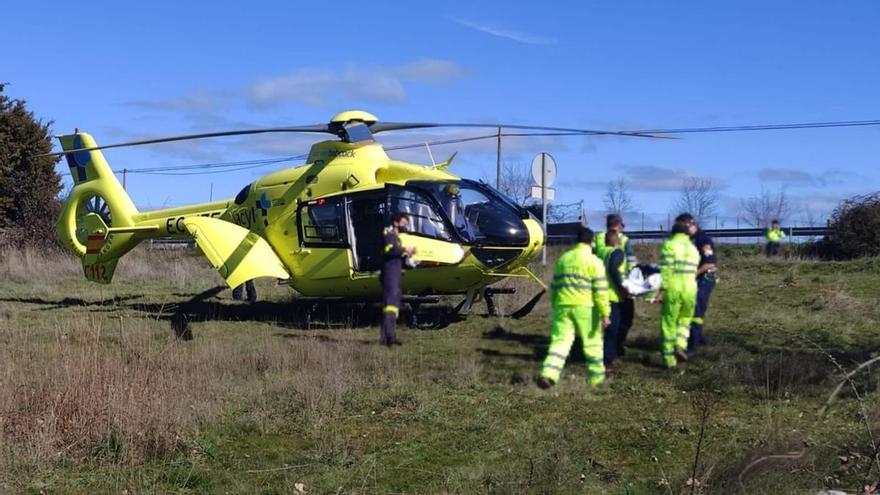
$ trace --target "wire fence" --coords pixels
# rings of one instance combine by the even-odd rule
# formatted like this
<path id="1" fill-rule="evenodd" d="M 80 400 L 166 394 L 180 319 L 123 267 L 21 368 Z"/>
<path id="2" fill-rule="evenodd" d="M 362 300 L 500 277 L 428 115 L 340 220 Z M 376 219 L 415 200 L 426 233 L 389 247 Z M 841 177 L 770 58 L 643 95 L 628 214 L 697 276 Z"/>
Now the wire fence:
<path id="1" fill-rule="evenodd" d="M 607 211 L 590 210 L 583 208 L 583 202 L 562 205 L 550 205 L 548 212 L 548 223 L 560 224 L 577 222 L 582 223 L 596 231 L 605 231 Z M 622 213 L 626 232 L 668 232 L 677 214 L 670 213 L 630 211 Z M 747 228 L 761 233 L 767 226 L 747 219 L 745 215 L 731 215 L 710 215 L 700 219 L 701 229 L 718 231 L 733 230 L 745 231 Z M 792 215 L 791 218 L 781 217 L 781 226 L 785 232 L 791 232 L 791 229 L 822 228 L 827 227 L 827 218 L 807 215 Z M 763 233 L 755 236 L 732 236 L 722 242 L 747 244 L 764 242 Z M 793 242 L 814 242 L 822 236 L 818 235 L 800 235 L 789 240 Z M 655 238 L 638 239 L 638 242 L 656 242 Z"/>

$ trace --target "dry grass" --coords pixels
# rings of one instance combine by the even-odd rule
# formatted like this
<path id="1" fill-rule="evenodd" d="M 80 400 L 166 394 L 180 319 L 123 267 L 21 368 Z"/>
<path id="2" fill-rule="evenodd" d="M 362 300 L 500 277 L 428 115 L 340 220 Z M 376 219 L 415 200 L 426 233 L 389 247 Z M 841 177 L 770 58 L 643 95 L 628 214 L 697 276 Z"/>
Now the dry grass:
<path id="1" fill-rule="evenodd" d="M 284 493 L 302 481 L 308 493 L 661 493 L 660 478 L 673 493 L 690 492 L 685 480 L 696 475 L 705 494 L 738 490 L 737 476 L 755 457 L 812 441 L 826 446 L 810 452 L 811 471 L 761 470 L 747 483 L 750 493 L 789 493 L 823 484 L 820 480 L 840 467 L 839 454 L 849 456 L 841 483 L 861 478 L 871 462 L 851 460 L 855 453 L 865 458 L 864 424 L 877 425 L 874 412 L 866 422 L 847 393 L 825 421 L 815 423 L 815 405 L 827 398 L 830 368 L 814 350 L 815 341 L 832 350 L 845 365 L 876 348 L 875 276 L 854 262 L 832 266 L 803 262 L 769 262 L 757 257 L 727 258 L 710 314 L 709 333 L 716 345 L 672 375 L 655 369 L 658 307 L 640 303 L 633 342 L 620 371 L 599 391 L 585 388 L 576 351 L 560 387 L 548 394 L 529 383 L 546 348 L 548 297 L 524 320 L 482 318 L 482 305 L 476 315 L 438 331 L 400 330 L 405 346 L 390 351 L 373 345 L 377 329 L 301 330 L 286 315 L 289 290 L 279 287 L 260 287 L 261 306 L 249 307 L 229 300 L 228 292 L 202 302 L 187 302 L 217 284 L 217 277 L 204 260 L 187 252 L 135 252 L 123 260 L 111 287 L 83 282 L 78 261 L 62 255 L 40 256 L 31 252 L 6 252 L 0 264 L 4 295 L 0 297 L 0 492 Z M 186 343 L 174 340 L 167 307 L 189 305 L 195 339 Z M 509 279 L 519 294 L 497 296 L 498 307 L 507 314 L 529 300 L 537 288 L 525 279 Z M 708 390 L 718 399 L 706 421 L 689 413 L 692 392 Z M 868 405 L 876 400 L 876 374 L 858 380 Z M 265 308 L 269 316 L 241 310 Z M 504 332 L 487 332 L 502 324 Z"/>
<path id="2" fill-rule="evenodd" d="M 148 250 L 142 246 L 135 249 L 120 259 L 113 281 L 114 284 L 141 284 L 145 282 L 155 282 L 181 289 L 206 280 L 219 284 L 223 281 L 204 258 L 196 255 L 191 250 Z M 84 280 L 81 261 L 68 253 L 57 251 L 44 252 L 31 248 L 20 249 L 4 248 L 0 255 L 0 279 L 12 283 L 26 284 L 33 287 L 55 287 L 59 280 L 72 279 L 79 281 Z"/>
<path id="3" fill-rule="evenodd" d="M 81 274 L 81 265 L 78 259 L 72 256 L 58 252 L 47 253 L 31 248 L 17 249 L 5 246 L 0 253 L 0 278 L 7 282 L 25 282 L 46 283 L 60 276 L 71 276 Z"/>
<path id="4" fill-rule="evenodd" d="M 249 415 L 261 422 L 260 404 L 275 406 L 277 401 L 286 401 L 306 424 L 320 424 L 324 418 L 338 415 L 351 390 L 386 384 L 397 379 L 393 359 L 379 356 L 377 348 L 366 348 L 358 342 L 282 341 L 278 337 L 264 332 L 255 334 L 247 348 L 229 339 L 202 339 L 186 344 L 174 340 L 165 327 L 151 320 L 122 318 L 115 322 L 85 315 L 79 319 L 10 324 L 9 309 L 0 331 L 0 372 L 0 443 L 4 444 L 0 465 L 22 463 L 36 465 L 61 461 L 91 462 L 97 459 L 134 464 L 185 448 L 200 426 L 225 413 Z"/>

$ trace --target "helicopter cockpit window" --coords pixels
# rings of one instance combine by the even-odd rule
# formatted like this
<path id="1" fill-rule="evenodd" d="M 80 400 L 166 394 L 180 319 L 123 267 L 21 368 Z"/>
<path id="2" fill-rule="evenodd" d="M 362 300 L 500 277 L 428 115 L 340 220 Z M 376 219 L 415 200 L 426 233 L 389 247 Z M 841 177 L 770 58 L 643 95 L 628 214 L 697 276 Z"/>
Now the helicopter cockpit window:
<path id="1" fill-rule="evenodd" d="M 244 203 L 248 196 L 251 188 L 251 184 L 247 184 L 235 197 L 233 202 L 237 205 L 240 205 Z"/>
<path id="2" fill-rule="evenodd" d="M 427 191 L 442 207 L 445 215 L 453 225 L 460 236 L 465 242 L 492 245 L 518 246 L 528 244 L 529 237 L 518 207 L 500 194 L 483 184 L 466 180 L 458 181 L 412 181 L 407 184 Z"/>
<path id="3" fill-rule="evenodd" d="M 411 189 L 393 188 L 389 196 L 391 214 L 404 213 L 408 215 L 409 219 L 408 232 L 414 234 L 447 241 L 453 240 L 445 222 L 435 209 L 431 201 L 420 192 Z"/>
<path id="4" fill-rule="evenodd" d="M 299 215 L 302 238 L 305 245 L 333 245 L 337 246 L 344 245 L 346 238 L 344 206 L 342 198 L 332 198 L 330 199 L 321 199 L 309 202 L 301 207 Z"/>

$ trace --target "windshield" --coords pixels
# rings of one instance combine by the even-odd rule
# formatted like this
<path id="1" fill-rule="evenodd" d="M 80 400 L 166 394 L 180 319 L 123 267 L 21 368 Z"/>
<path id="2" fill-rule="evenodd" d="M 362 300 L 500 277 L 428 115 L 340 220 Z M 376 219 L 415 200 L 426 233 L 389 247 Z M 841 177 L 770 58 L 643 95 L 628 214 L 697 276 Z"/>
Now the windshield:
<path id="1" fill-rule="evenodd" d="M 429 193 L 438 203 L 458 234 L 468 243 L 496 245 L 528 245 L 529 236 L 517 206 L 484 184 L 465 180 L 458 181 L 413 181 L 408 183 Z"/>

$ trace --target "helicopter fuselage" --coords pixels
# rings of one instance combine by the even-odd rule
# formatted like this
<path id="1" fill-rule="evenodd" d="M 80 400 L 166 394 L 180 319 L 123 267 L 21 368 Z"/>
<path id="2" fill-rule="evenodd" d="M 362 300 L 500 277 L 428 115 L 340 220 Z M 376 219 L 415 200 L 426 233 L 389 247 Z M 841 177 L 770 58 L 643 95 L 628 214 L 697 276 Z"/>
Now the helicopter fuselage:
<path id="1" fill-rule="evenodd" d="M 192 237 L 186 221 L 195 216 L 207 217 L 238 225 L 264 239 L 289 273 L 289 284 L 302 295 L 320 297 L 377 297 L 382 290 L 377 280 L 382 261 L 382 229 L 389 224 L 391 216 L 400 212 L 409 215 L 410 230 L 401 236 L 404 244 L 416 247 L 417 266 L 404 272 L 403 292 L 418 295 L 459 293 L 483 287 L 511 276 L 536 279 L 525 267 L 540 252 L 545 237 L 538 220 L 485 183 L 462 179 L 444 170 L 448 162 L 431 167 L 391 160 L 381 145 L 372 140 L 359 143 L 327 141 L 314 144 L 305 165 L 277 171 L 248 184 L 231 200 L 134 214 L 132 219 L 142 230 L 141 236 Z"/>

